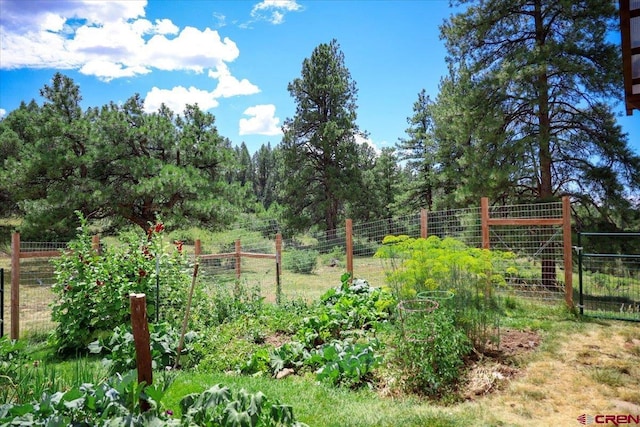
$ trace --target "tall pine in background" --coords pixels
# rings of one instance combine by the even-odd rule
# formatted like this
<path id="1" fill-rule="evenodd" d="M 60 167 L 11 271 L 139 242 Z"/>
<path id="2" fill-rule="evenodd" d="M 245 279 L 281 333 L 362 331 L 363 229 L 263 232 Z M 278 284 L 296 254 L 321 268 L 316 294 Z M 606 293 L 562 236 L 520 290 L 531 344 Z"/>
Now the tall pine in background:
<path id="1" fill-rule="evenodd" d="M 597 208 L 604 213 L 612 206 L 628 207 L 628 190 L 638 190 L 640 174 L 640 160 L 628 147 L 626 137 L 616 122 L 613 107 L 622 92 L 619 47 L 607 38 L 607 32 L 618 25 L 615 3 L 604 0 L 492 0 L 472 2 L 463 0 L 457 4 L 468 4 L 467 10 L 454 16 L 440 28 L 446 44 L 451 74 L 443 83 L 438 101 L 440 109 L 437 124 L 442 135 L 454 135 L 457 139 L 447 141 L 447 148 L 460 164 L 468 165 L 471 173 L 464 179 L 479 188 L 478 180 L 489 181 L 493 176 L 475 172 L 484 170 L 492 173 L 502 186 L 511 186 L 509 194 L 514 201 L 549 200 L 562 195 L 571 195 L 574 201 Z M 519 166 L 502 175 L 500 166 L 509 161 Z"/>
<path id="2" fill-rule="evenodd" d="M 361 175 L 358 167 L 358 151 L 355 137 L 361 133 L 356 123 L 357 88 L 345 64 L 344 56 L 337 41 L 333 40 L 327 44 L 321 44 L 315 48 L 310 57 L 303 61 L 301 75 L 288 84 L 288 90 L 296 104 L 295 116 L 286 120 L 283 127 L 284 135 L 281 147 L 284 159 L 285 174 L 282 189 L 286 220 L 292 228 L 302 230 L 316 224 L 325 231 L 327 239 L 333 239 L 346 203 L 355 200 L 360 189 Z"/>

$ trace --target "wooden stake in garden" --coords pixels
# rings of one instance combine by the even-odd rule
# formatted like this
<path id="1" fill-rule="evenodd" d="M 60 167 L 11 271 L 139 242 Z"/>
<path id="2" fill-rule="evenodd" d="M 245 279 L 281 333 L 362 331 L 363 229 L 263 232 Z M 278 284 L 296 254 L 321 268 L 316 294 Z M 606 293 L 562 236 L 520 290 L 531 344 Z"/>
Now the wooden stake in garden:
<path id="1" fill-rule="evenodd" d="M 130 294 L 130 303 L 132 328 L 135 346 L 138 377 L 138 383 L 145 383 L 147 386 L 152 384 L 152 363 L 150 347 L 150 336 L 148 327 L 146 307 L 146 297 L 144 293 L 141 294 Z M 140 408 L 143 413 L 150 409 L 150 404 L 146 399 L 140 398 Z"/>
<path id="2" fill-rule="evenodd" d="M 192 300 L 193 292 L 195 287 L 199 266 L 198 260 L 196 261 L 192 278 L 192 281 L 188 297 L 187 305 L 184 318 L 180 337 L 176 356 L 176 360 L 174 365 L 174 369 L 177 369 L 179 365 L 179 360 L 182 349 L 184 342 L 184 338 L 189 317 Z"/>

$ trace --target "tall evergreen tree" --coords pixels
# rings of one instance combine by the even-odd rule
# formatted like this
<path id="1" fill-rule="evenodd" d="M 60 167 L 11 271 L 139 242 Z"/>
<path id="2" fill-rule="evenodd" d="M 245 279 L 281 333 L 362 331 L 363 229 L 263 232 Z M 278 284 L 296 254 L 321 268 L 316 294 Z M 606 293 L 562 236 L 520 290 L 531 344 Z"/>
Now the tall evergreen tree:
<path id="1" fill-rule="evenodd" d="M 284 122 L 284 137 L 281 145 L 286 172 L 283 190 L 287 220 L 292 227 L 301 229 L 318 224 L 329 239 L 334 238 L 344 204 L 355 198 L 360 180 L 357 145 L 354 139 L 360 132 L 356 123 L 356 110 L 357 88 L 345 64 L 344 55 L 335 39 L 328 43 L 317 46 L 310 57 L 303 61 L 301 77 L 293 80 L 287 87 L 296 104 L 296 115 Z"/>
<path id="2" fill-rule="evenodd" d="M 275 189 L 277 172 L 276 167 L 276 158 L 274 150 L 273 151 L 269 142 L 267 145 L 263 145 L 254 153 L 252 162 L 254 166 L 254 191 L 258 200 L 262 203 L 265 209 L 268 209 L 271 204 L 275 199 Z"/>
<path id="3" fill-rule="evenodd" d="M 510 185 L 520 187 L 519 195 L 524 198 L 546 200 L 562 194 L 570 194 L 578 201 L 600 207 L 607 205 L 627 206 L 624 188 L 638 188 L 640 175 L 640 159 L 628 148 L 626 139 L 615 119 L 611 103 L 619 99 L 613 94 L 622 93 L 619 48 L 607 39 L 607 31 L 617 25 L 616 7 L 612 2 L 600 0 L 563 1 L 551 0 L 499 0 L 463 1 L 457 3 L 469 5 L 467 10 L 452 17 L 441 29 L 449 54 L 448 60 L 455 75 L 468 73 L 468 77 L 459 80 L 471 86 L 467 96 L 449 100 L 463 105 L 471 114 L 448 118 L 450 124 L 473 119 L 477 130 L 472 138 L 464 134 L 457 144 L 471 144 L 475 150 L 460 150 L 468 156 L 466 161 L 482 163 L 490 153 L 521 163 L 520 174 L 509 177 Z M 500 136 L 491 140 L 491 134 Z"/>
<path id="4" fill-rule="evenodd" d="M 404 204 L 410 210 L 414 211 L 420 208 L 432 208 L 434 200 L 436 158 L 435 145 L 433 139 L 433 120 L 431 110 L 433 103 L 424 89 L 418 94 L 418 98 L 413 107 L 413 115 L 407 119 L 409 126 L 406 130 L 407 138 L 399 140 L 397 146 L 400 160 L 406 160 L 406 167 L 412 172 L 412 178 L 403 195 Z"/>
<path id="5" fill-rule="evenodd" d="M 590 205 L 604 212 L 614 205 L 625 210 L 629 205 L 624 189 L 638 190 L 640 183 L 640 158 L 632 153 L 613 113 L 612 102 L 619 100 L 611 94 L 622 93 L 619 48 L 607 39 L 607 31 L 617 25 L 616 7 L 612 2 L 601 0 L 487 0 L 473 1 L 461 0 L 457 4 L 469 4 L 464 12 L 454 15 L 441 29 L 448 51 L 453 80 L 469 85 L 468 96 L 444 97 L 450 106 L 458 104 L 465 114 L 453 115 L 439 122 L 446 129 L 462 129 L 453 151 L 459 155 L 458 164 L 473 165 L 465 172 L 468 182 L 487 182 L 494 178 L 513 188 L 518 187 L 520 200 L 551 200 L 555 197 L 568 194 L 581 203 Z M 547 287 L 555 286 L 555 264 L 551 256 L 543 253 L 542 280 Z M 497 165 L 509 159 L 518 166 L 514 173 L 503 175 Z M 496 171 L 495 177 L 490 173 L 474 174 L 476 170 Z"/>

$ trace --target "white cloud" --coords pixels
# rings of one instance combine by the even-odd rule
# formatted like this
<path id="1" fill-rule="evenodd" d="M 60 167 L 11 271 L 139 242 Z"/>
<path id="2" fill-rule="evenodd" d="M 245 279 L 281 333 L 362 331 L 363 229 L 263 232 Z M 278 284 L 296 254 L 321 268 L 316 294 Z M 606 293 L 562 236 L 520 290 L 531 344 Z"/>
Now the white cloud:
<path id="1" fill-rule="evenodd" d="M 225 63 L 222 63 L 216 67 L 216 71 L 209 70 L 208 76 L 212 78 L 218 79 L 218 84 L 213 93 L 213 97 L 228 97 L 240 95 L 249 95 L 259 93 L 260 89 L 255 85 L 251 83 L 246 79 L 239 80 L 231 75 L 230 71 Z"/>
<path id="2" fill-rule="evenodd" d="M 288 11 L 297 11 L 301 9 L 301 5 L 297 4 L 296 0 L 264 0 L 254 6 L 252 12 L 260 10 L 277 9 L 282 9 Z"/>
<path id="3" fill-rule="evenodd" d="M 219 104 L 211 92 L 198 89 L 192 86 L 188 88 L 181 86 L 177 86 L 170 90 L 153 87 L 151 91 L 146 94 L 145 101 L 145 111 L 150 112 L 156 112 L 160 107 L 163 102 L 166 105 L 173 111 L 178 114 L 182 114 L 185 108 L 186 104 L 198 104 L 199 108 L 204 111 L 217 107 Z"/>
<path id="4" fill-rule="evenodd" d="M 5 117 L 7 113 L 6 109 L 0 108 L 0 119 Z"/>
<path id="5" fill-rule="evenodd" d="M 249 118 L 241 118 L 239 122 L 239 135 L 248 135 L 252 134 L 267 135 L 279 135 L 283 133 L 278 125 L 280 120 L 275 114 L 276 107 L 272 104 L 264 104 L 260 105 L 256 105 L 248 108 L 243 112 L 244 115 L 253 116 Z"/>
<path id="6" fill-rule="evenodd" d="M 251 16 L 253 21 L 267 21 L 274 25 L 278 25 L 284 23 L 284 17 L 286 12 L 294 12 L 302 10 L 302 6 L 295 1 L 297 0 L 263 0 L 262 2 L 255 4 L 251 11 Z"/>
<path id="7" fill-rule="evenodd" d="M 80 72 L 87 75 L 92 75 L 106 81 L 116 78 L 127 77 L 133 77 L 137 75 L 146 74 L 151 72 L 151 70 L 142 66 L 124 67 L 121 64 L 113 63 L 106 61 L 96 60 L 88 62 L 81 67 L 79 71 Z"/>
<path id="8" fill-rule="evenodd" d="M 176 34 L 179 32 L 179 28 L 169 19 L 157 19 L 154 27 L 156 34 Z"/>
<path id="9" fill-rule="evenodd" d="M 86 0 L 82 1 L 74 0 L 39 1 L 11 0 L 2 0 L 2 14 L 0 18 L 0 26 L 9 32 L 21 31 L 28 32 L 41 30 L 58 31 L 60 21 L 65 22 L 69 19 L 78 19 L 89 25 L 93 25 L 124 20 L 134 19 L 145 16 L 146 0 L 118 0 L 102 1 Z"/>
<path id="10" fill-rule="evenodd" d="M 226 16 L 223 14 L 216 12 L 215 11 L 212 15 L 215 25 L 216 28 L 221 28 L 225 26 L 226 26 Z"/>
<path id="11" fill-rule="evenodd" d="M 1 68 L 9 69 L 22 68 L 43 68 L 76 69 L 85 74 L 95 76 L 103 80 L 147 74 L 153 69 L 172 71 L 177 70 L 201 73 L 208 68 L 216 68 L 236 59 L 240 54 L 235 43 L 228 38 L 221 38 L 217 31 L 206 28 L 202 30 L 192 27 L 186 27 L 181 30 L 169 19 L 158 19 L 153 23 L 144 18 L 146 1 L 110 1 L 106 2 L 88 1 L 84 3 L 61 0 L 45 2 L 2 0 L 3 13 L 0 19 L 0 37 L 3 41 L 0 46 Z M 250 87 L 248 80 L 236 83 L 247 91 Z"/>

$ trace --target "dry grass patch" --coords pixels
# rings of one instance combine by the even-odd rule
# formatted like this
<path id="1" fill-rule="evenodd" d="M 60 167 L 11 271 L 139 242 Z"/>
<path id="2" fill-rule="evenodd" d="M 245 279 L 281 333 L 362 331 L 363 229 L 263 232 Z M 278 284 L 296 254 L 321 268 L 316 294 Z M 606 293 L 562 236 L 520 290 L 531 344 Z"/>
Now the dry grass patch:
<path id="1" fill-rule="evenodd" d="M 586 323 L 579 333 L 558 330 L 552 334 L 551 343 L 541 346 L 537 351 L 522 355 L 524 359 L 518 373 L 511 376 L 507 384 L 497 388 L 495 393 L 479 397 L 470 405 L 482 408 L 479 412 L 492 414 L 491 418 L 478 419 L 478 425 L 537 426 L 579 425 L 575 419 L 582 414 L 597 414 L 604 413 L 635 414 L 640 413 L 640 356 L 629 349 L 628 345 L 638 332 L 638 324 L 610 321 L 612 322 Z M 468 405 L 460 405 L 457 409 L 468 409 Z"/>

